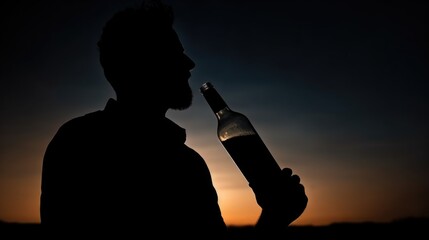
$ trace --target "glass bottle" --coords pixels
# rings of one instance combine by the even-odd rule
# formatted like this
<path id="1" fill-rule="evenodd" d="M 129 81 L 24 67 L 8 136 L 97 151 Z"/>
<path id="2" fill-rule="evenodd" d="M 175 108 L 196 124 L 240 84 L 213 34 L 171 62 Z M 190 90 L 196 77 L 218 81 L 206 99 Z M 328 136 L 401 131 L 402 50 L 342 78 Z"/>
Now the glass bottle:
<path id="1" fill-rule="evenodd" d="M 281 171 L 280 167 L 248 118 L 244 114 L 231 110 L 219 93 L 210 82 L 206 82 L 200 87 L 200 91 L 212 110 L 215 114 L 217 118 L 217 134 L 218 138 L 230 156 L 251 186 L 258 186 L 264 188 L 268 188 L 272 185 L 272 181 L 278 178 Z"/>

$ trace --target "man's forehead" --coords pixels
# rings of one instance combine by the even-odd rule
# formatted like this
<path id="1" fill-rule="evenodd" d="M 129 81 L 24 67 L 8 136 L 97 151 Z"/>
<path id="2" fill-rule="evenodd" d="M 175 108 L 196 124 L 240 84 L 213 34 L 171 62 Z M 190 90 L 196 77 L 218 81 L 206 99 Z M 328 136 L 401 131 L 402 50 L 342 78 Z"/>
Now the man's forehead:
<path id="1" fill-rule="evenodd" d="M 158 40 L 159 46 L 166 49 L 173 50 L 171 49 L 178 50 L 184 51 L 183 46 L 177 33 L 174 29 L 172 29 L 162 34 Z"/>

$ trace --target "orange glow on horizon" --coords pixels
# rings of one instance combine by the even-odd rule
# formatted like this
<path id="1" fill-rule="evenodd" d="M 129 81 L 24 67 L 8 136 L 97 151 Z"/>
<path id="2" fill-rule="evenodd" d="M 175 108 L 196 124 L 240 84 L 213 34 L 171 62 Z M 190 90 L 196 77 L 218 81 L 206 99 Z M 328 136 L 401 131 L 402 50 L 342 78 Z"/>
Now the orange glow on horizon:
<path id="1" fill-rule="evenodd" d="M 40 175 L 28 178 L 18 178 L 0 179 L 0 195 L 2 196 L 0 200 L 0 221 L 26 223 L 39 223 L 40 221 L 39 208 L 40 198 Z"/>
<path id="2" fill-rule="evenodd" d="M 334 169 L 328 169 L 323 165 L 305 165 L 307 158 L 321 159 L 318 156 L 301 156 L 298 162 L 303 165 L 296 167 L 306 190 L 309 200 L 307 208 L 301 216 L 292 225 L 325 225 L 337 222 L 388 221 L 406 217 L 421 217 L 422 211 L 427 205 L 424 198 L 413 200 L 413 203 L 403 207 L 402 203 L 415 198 L 410 196 L 422 196 L 425 190 L 421 188 L 410 188 L 384 180 L 379 180 L 377 174 L 369 175 L 370 171 L 377 173 L 382 172 L 382 169 L 367 169 L 365 173 L 366 179 L 378 184 L 369 185 L 359 177 L 347 175 L 339 180 L 337 175 L 329 173 L 346 171 L 339 166 Z M 36 149 L 19 149 L 3 155 L 7 159 L 21 159 L 21 160 L 2 165 L 2 174 L 0 178 L 0 221 L 12 222 L 39 223 L 39 208 L 41 176 L 41 161 L 44 150 L 43 143 Z M 227 225 L 252 225 L 257 222 L 261 209 L 257 204 L 253 193 L 241 173 L 219 143 L 213 138 L 213 143 L 193 137 L 194 141 L 189 144 L 205 158 L 212 175 L 213 183 L 218 192 L 219 202 L 223 217 Z M 27 150 L 28 156 L 23 154 Z M 360 174 L 358 171 L 353 174 Z"/>

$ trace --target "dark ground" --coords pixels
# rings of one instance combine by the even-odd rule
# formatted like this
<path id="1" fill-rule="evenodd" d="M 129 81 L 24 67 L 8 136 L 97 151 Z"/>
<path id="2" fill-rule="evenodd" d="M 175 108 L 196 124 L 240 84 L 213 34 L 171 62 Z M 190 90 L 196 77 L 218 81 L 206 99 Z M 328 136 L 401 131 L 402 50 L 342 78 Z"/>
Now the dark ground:
<path id="1" fill-rule="evenodd" d="M 425 239 L 429 239 L 429 218 L 408 218 L 394 221 L 387 223 L 363 222 L 359 223 L 336 223 L 324 226 L 290 226 L 288 230 L 288 236 L 282 237 L 278 239 L 297 240 L 352 240 L 373 239 L 377 240 L 392 239 L 404 239 L 408 240 Z M 6 223 L 0 221 L 0 239 L 18 239 L 18 237 L 36 237 L 41 236 L 41 226 L 37 224 Z M 250 226 L 230 226 L 231 240 L 248 240 L 253 239 L 253 228 Z"/>

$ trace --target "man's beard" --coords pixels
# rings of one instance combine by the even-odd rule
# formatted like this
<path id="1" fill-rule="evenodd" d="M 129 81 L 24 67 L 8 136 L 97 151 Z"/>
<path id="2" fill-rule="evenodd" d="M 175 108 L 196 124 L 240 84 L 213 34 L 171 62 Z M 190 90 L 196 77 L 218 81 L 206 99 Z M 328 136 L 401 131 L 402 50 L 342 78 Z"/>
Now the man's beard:
<path id="1" fill-rule="evenodd" d="M 172 89 L 168 97 L 169 103 L 169 108 L 175 110 L 184 110 L 188 108 L 192 105 L 193 97 L 193 92 L 189 84 L 184 85 L 179 87 L 181 88 L 177 89 Z"/>

